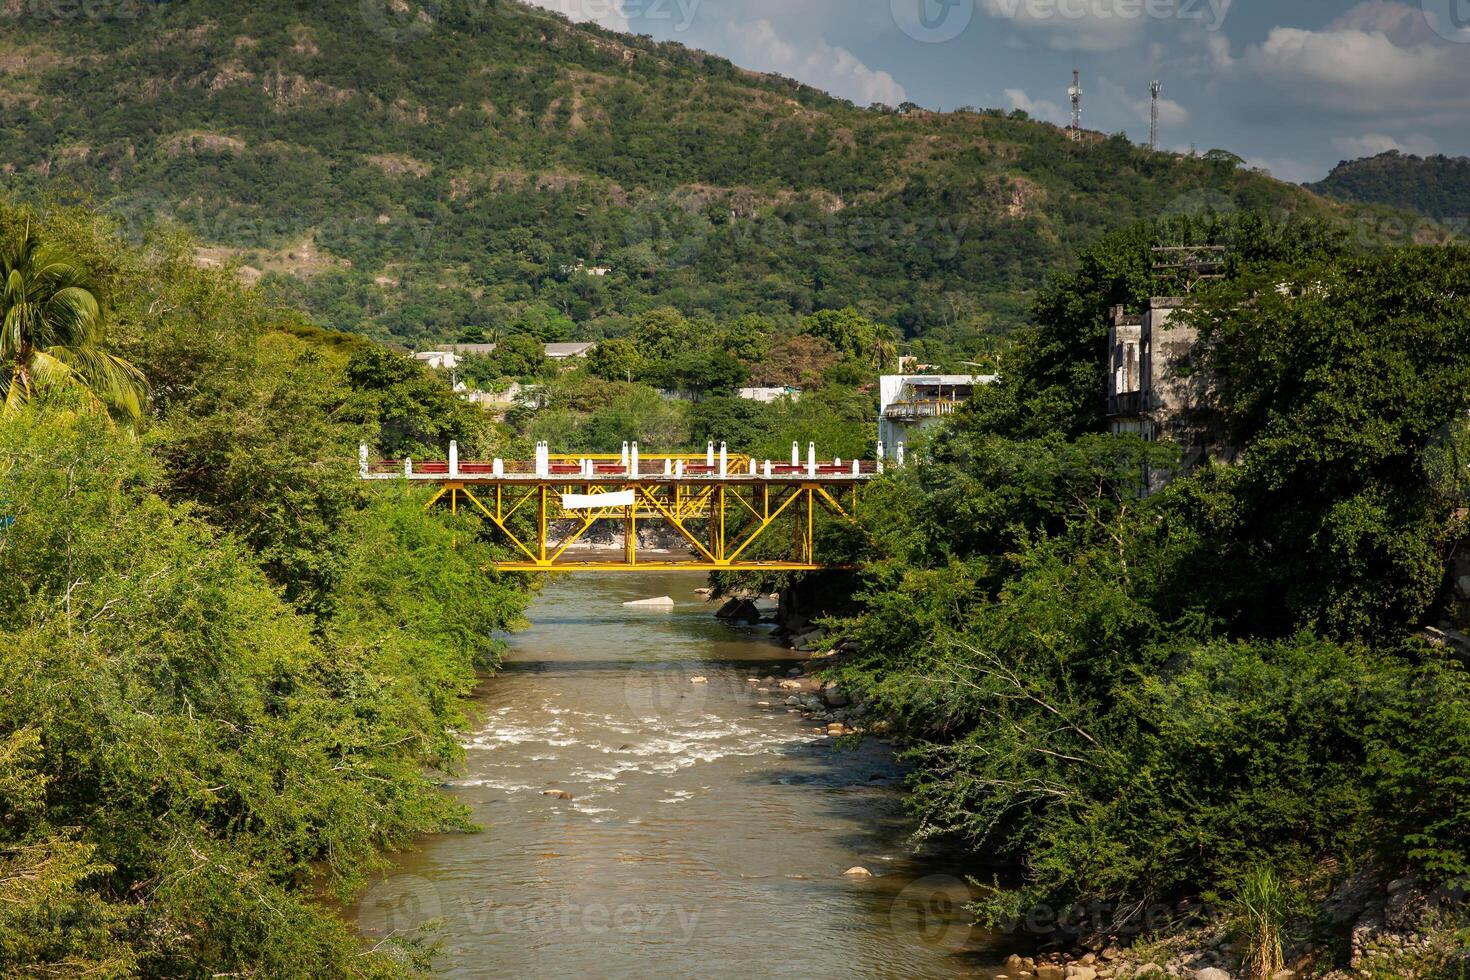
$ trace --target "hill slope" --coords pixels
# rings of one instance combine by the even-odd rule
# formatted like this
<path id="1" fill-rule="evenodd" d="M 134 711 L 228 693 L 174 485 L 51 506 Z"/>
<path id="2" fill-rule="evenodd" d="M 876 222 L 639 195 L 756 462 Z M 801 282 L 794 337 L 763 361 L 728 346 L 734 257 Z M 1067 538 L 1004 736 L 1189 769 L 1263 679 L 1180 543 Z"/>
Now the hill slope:
<path id="1" fill-rule="evenodd" d="M 1374 157 L 1342 162 L 1323 181 L 1308 186 L 1317 193 L 1348 202 L 1382 204 L 1415 211 L 1443 223 L 1463 227 L 1470 214 L 1470 158 L 1438 155 L 1427 158 L 1392 151 Z"/>
<path id="2" fill-rule="evenodd" d="M 204 241 L 203 262 L 235 262 L 329 326 L 407 342 L 448 338 L 468 326 L 538 325 L 545 333 L 596 336 L 622 329 L 622 315 L 663 303 L 724 317 L 752 311 L 778 317 L 852 304 L 908 333 L 964 343 L 1019 323 L 1035 284 L 1102 233 L 1137 218 L 1199 204 L 1328 214 L 1338 206 L 1220 159 L 1151 154 L 1116 136 L 1073 145 L 1058 128 L 996 111 L 935 114 L 860 108 L 785 79 L 756 75 L 703 52 L 582 26 L 522 5 L 459 0 L 420 14 L 401 0 L 386 4 L 178 1 L 113 7 L 114 19 L 44 19 L 13 3 L 0 8 L 0 157 L 7 182 L 24 194 L 74 187 L 114 212 L 135 232 L 161 216 L 175 219 Z"/>

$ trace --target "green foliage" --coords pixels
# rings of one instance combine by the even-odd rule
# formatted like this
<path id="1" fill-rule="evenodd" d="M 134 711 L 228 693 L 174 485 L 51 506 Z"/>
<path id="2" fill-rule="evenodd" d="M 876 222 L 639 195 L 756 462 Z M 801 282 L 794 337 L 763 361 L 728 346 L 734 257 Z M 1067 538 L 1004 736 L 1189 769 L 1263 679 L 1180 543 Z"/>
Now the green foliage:
<path id="1" fill-rule="evenodd" d="M 1470 839 L 1466 832 L 1466 816 L 1470 809 L 1470 675 L 1463 661 L 1438 654 L 1426 657 L 1407 674 L 1367 734 L 1369 749 L 1366 775 L 1375 788 L 1379 810 L 1384 819 L 1381 842 L 1384 853 L 1422 868 L 1431 880 L 1438 883 L 1462 880 L 1470 873 Z"/>
<path id="2" fill-rule="evenodd" d="M 103 309 L 77 258 L 55 247 L 44 245 L 28 231 L 0 252 L 0 370 L 0 405 L 8 413 L 57 386 L 76 385 L 135 425 L 141 420 L 146 386 L 141 372 L 128 362 L 102 349 L 105 335 Z"/>
<path id="3" fill-rule="evenodd" d="M 368 440 L 390 458 L 414 457 L 444 459 L 450 440 L 457 440 L 467 455 L 489 456 L 495 440 L 485 413 L 459 399 L 421 363 L 383 348 L 367 347 L 354 354 L 346 367 L 346 380 L 353 391 L 341 414 L 344 420 L 375 429 Z"/>
<path id="4" fill-rule="evenodd" d="M 544 343 L 534 335 L 526 333 L 514 334 L 500 342 L 488 359 L 491 372 L 500 377 L 528 379 L 544 373 L 548 363 L 544 350 Z"/>
<path id="5" fill-rule="evenodd" d="M 1193 313 L 1239 461 L 1155 480 L 1175 469 L 1175 448 L 1101 433 L 1107 310 L 1164 291 L 1148 256 L 1160 229 L 1144 227 L 1104 243 L 1038 301 L 1037 324 L 1006 357 L 1005 378 L 924 445 L 921 464 L 892 475 L 868 493 L 862 516 L 869 533 L 859 612 L 838 624 L 859 650 L 842 671 L 910 746 L 912 802 L 926 833 L 957 833 L 994 867 L 998 882 L 977 910 L 990 920 L 1018 916 L 1036 904 L 1100 903 L 1116 932 L 1140 928 L 1147 907 L 1205 893 L 1253 895 L 1255 943 L 1270 961 L 1281 897 L 1241 878 L 1241 868 L 1270 867 L 1285 881 L 1318 881 L 1324 861 L 1348 868 L 1373 859 L 1442 881 L 1466 874 L 1470 848 L 1464 664 L 1410 636 L 1441 613 L 1448 561 L 1467 531 L 1460 451 L 1470 398 L 1466 251 L 1420 248 L 1350 255 L 1320 226 L 1269 230 L 1245 218 L 1221 226 L 1208 219 L 1192 227 L 1235 242 L 1224 281 L 1198 291 Z"/>
<path id="6" fill-rule="evenodd" d="M 897 350 L 894 333 L 890 328 L 872 322 L 851 307 L 841 310 L 823 310 L 801 319 L 800 333 L 826 342 L 854 366 L 861 365 L 861 370 L 881 374 L 897 367 Z"/>
<path id="7" fill-rule="evenodd" d="M 492 635 L 519 622 L 524 588 L 483 573 L 495 557 L 469 524 L 428 512 L 403 488 L 365 495 L 350 471 L 358 432 L 464 433 L 464 407 L 438 382 L 405 359 L 283 320 L 225 277 L 199 270 L 172 240 L 146 256 L 119 248 L 82 215 L 61 211 L 36 222 L 84 261 L 113 312 L 121 345 L 149 371 L 155 411 L 140 441 L 115 428 L 82 391 L 62 392 L 0 416 L 0 478 L 10 524 L 0 536 L 7 586 L 0 596 L 0 829 L 0 972 L 9 975 L 130 975 L 397 976 L 421 964 L 420 952 L 391 943 L 369 954 L 349 927 L 317 902 L 323 888 L 344 899 L 382 862 L 380 854 L 434 830 L 466 827 L 465 812 L 439 789 L 433 771 L 456 764 L 462 696 L 496 656 Z M 0 229 L 27 218 L 0 201 Z"/>
<path id="8" fill-rule="evenodd" d="M 642 360 L 636 347 L 629 341 L 617 338 L 600 342 L 588 355 L 587 366 L 590 373 L 599 378 L 609 381 L 624 381 L 631 382 L 641 369 Z"/>
<path id="9" fill-rule="evenodd" d="M 1379 204 L 1415 211 L 1439 221 L 1456 223 L 1463 234 L 1465 217 L 1470 214 L 1470 158 L 1436 155 L 1423 158 L 1394 150 L 1370 158 L 1342 162 L 1322 181 L 1308 186 L 1316 192 L 1342 201 Z"/>
<path id="10" fill-rule="evenodd" d="M 1241 606 L 1249 628 L 1279 630 L 1299 621 L 1336 635 L 1370 635 L 1423 619 L 1440 592 L 1453 539 L 1453 514 L 1464 505 L 1463 482 L 1429 470 L 1454 456 L 1466 416 L 1470 364 L 1470 249 L 1401 249 L 1383 255 L 1264 269 L 1241 277 L 1202 298 L 1195 316 L 1207 341 L 1206 361 L 1219 378 L 1219 396 L 1238 444 L 1251 445 L 1235 477 L 1233 526 L 1223 544 L 1239 585 L 1254 600 Z"/>

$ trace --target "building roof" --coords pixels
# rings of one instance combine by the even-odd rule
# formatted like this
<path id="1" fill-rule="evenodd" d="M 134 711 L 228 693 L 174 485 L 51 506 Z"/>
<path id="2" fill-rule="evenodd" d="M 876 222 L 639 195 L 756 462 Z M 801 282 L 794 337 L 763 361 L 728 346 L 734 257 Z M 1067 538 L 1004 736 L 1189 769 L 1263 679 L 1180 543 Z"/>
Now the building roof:
<path id="1" fill-rule="evenodd" d="M 414 355 L 417 359 L 428 360 L 437 355 L 441 356 L 447 353 L 486 356 L 493 354 L 498 345 L 493 343 L 455 343 L 438 345 L 430 350 L 423 351 Z M 562 359 L 584 356 L 597 346 L 595 342 L 545 343 L 544 348 L 545 356 L 552 359 Z"/>
<path id="2" fill-rule="evenodd" d="M 548 358 L 559 359 L 584 356 L 597 346 L 594 342 L 572 342 L 570 343 L 551 343 L 545 345 L 545 354 Z"/>
<path id="3" fill-rule="evenodd" d="M 904 376 L 901 380 L 903 384 L 913 387 L 954 387 L 982 385 L 991 383 L 995 380 L 995 376 L 951 375 L 918 375 L 916 376 Z"/>

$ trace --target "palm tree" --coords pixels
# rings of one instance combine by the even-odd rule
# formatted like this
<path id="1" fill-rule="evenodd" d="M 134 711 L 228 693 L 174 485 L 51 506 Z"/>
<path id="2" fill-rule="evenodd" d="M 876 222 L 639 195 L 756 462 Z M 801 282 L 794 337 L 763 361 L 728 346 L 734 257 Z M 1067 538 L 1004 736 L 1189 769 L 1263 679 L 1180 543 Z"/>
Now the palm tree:
<path id="1" fill-rule="evenodd" d="M 135 426 L 141 419 L 147 384 L 141 372 L 130 363 L 100 349 L 105 335 L 101 305 L 76 258 L 59 249 L 44 245 L 28 230 L 0 253 L 0 404 L 5 412 L 14 411 L 49 387 L 74 386 L 83 389 L 96 403 L 123 415 Z"/>
<path id="2" fill-rule="evenodd" d="M 878 324 L 875 328 L 869 351 L 869 355 L 877 370 L 881 371 L 890 370 L 898 361 L 898 348 L 895 339 L 895 332 L 889 326 Z"/>

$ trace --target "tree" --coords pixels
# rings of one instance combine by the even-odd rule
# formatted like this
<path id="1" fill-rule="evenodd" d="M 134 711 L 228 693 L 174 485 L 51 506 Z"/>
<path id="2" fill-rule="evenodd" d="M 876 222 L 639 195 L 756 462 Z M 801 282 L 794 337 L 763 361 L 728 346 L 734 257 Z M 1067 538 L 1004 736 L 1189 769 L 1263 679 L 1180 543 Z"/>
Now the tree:
<path id="1" fill-rule="evenodd" d="M 821 310 L 801 320 L 800 330 L 804 334 L 824 339 L 844 356 L 865 359 L 872 355 L 879 331 L 877 325 L 853 308 L 849 307 L 839 310 Z"/>
<path id="2" fill-rule="evenodd" d="M 704 350 L 686 353 L 674 359 L 669 365 L 665 377 L 666 383 L 679 390 L 700 393 L 730 393 L 745 383 L 749 375 L 748 368 L 732 355 L 722 350 Z"/>
<path id="3" fill-rule="evenodd" d="M 567 341 L 575 324 L 570 319 L 553 308 L 542 303 L 525 309 L 512 325 L 512 329 L 515 333 L 531 335 L 543 343 L 553 343 Z"/>
<path id="4" fill-rule="evenodd" d="M 529 334 L 519 333 L 507 338 L 498 344 L 495 350 L 489 357 L 493 369 L 500 377 L 530 378 L 540 374 L 547 362 L 544 346 L 537 338 Z"/>
<path id="5" fill-rule="evenodd" d="M 631 338 L 644 362 L 650 363 L 667 362 L 682 354 L 705 345 L 712 340 L 709 332 L 703 331 L 699 325 L 687 319 L 678 311 L 670 307 L 663 307 L 643 313 L 636 318 Z"/>
<path id="6" fill-rule="evenodd" d="M 751 367 L 751 378 L 755 383 L 768 386 L 807 387 L 817 384 L 823 373 L 840 359 L 840 355 L 828 341 L 816 336 L 800 335 L 785 339 L 772 345 L 764 357 Z"/>
<path id="7" fill-rule="evenodd" d="M 380 451 L 395 459 L 407 455 L 443 459 L 450 441 L 455 439 L 466 454 L 482 454 L 490 449 L 490 420 L 484 412 L 458 398 L 442 380 L 419 362 L 379 347 L 370 347 L 353 355 L 346 368 L 347 383 L 353 390 L 343 413 L 343 419 L 376 428 L 375 439 Z"/>
<path id="8" fill-rule="evenodd" d="M 58 248 L 45 246 L 29 230 L 0 254 L 0 398 L 7 413 L 40 395 L 48 386 L 71 385 L 82 387 L 96 402 L 124 415 L 133 426 L 141 422 L 146 386 L 142 373 L 128 362 L 102 349 L 105 338 L 103 308 L 77 259 Z"/>
<path id="9" fill-rule="evenodd" d="M 587 369 L 596 377 L 611 381 L 631 381 L 641 366 L 641 359 L 635 346 L 626 339 L 614 338 L 600 343 L 587 355 Z"/>

